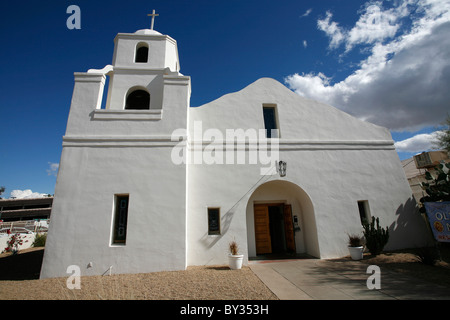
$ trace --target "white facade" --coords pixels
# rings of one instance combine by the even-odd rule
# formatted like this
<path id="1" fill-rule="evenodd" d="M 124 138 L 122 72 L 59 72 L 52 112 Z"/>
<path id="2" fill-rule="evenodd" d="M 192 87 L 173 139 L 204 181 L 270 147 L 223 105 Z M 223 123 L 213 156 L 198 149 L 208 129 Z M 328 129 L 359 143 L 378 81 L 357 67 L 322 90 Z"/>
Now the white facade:
<path id="1" fill-rule="evenodd" d="M 423 245 L 427 239 L 425 225 L 415 210 L 415 203 L 388 130 L 357 119 L 330 106 L 300 97 L 275 80 L 263 78 L 238 92 L 229 94 L 200 107 L 190 108 L 190 77 L 181 75 L 176 40 L 152 30 L 140 30 L 133 34 L 120 34 L 116 37 L 113 64 L 102 69 L 75 74 L 75 85 L 63 147 L 41 277 L 67 276 L 67 266 L 78 265 L 83 275 L 102 274 L 110 270 L 114 273 L 135 273 L 184 269 L 189 265 L 224 264 L 227 260 L 227 247 L 230 240 L 237 240 L 246 261 L 262 252 L 261 230 L 255 227 L 255 210 L 273 210 L 273 218 L 268 218 L 267 223 L 277 224 L 276 229 L 268 231 L 273 243 L 270 251 L 285 251 L 294 244 L 296 253 L 304 253 L 320 258 L 347 256 L 347 234 L 362 232 L 358 201 L 364 201 L 368 215 L 377 216 L 383 226 L 389 226 L 391 236 L 386 250 Z M 126 239 L 118 244 L 115 237 L 117 212 L 121 197 L 128 199 Z M 265 130 L 263 107 L 274 109 L 278 136 L 270 139 L 258 134 Z M 136 91 L 150 95 L 148 108 L 127 110 L 129 98 Z M 291 234 L 279 208 L 290 208 L 291 223 L 296 220 L 293 242 L 283 241 Z M 219 210 L 220 228 L 211 235 L 207 208 Z M 287 174 L 282 178 L 275 170 L 274 163 L 279 160 L 287 162 Z M 148 61 L 136 62 L 137 52 L 142 45 L 148 48 Z M 105 109 L 101 109 L 106 76 L 110 77 Z"/>

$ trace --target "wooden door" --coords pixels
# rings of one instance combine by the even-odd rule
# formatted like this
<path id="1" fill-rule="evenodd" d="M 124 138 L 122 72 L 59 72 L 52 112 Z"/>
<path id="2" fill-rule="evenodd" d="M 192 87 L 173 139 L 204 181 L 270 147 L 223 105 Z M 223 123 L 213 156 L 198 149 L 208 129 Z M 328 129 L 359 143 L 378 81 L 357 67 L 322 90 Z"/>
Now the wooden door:
<path id="1" fill-rule="evenodd" d="M 292 209 L 291 205 L 284 205 L 284 223 L 286 242 L 286 248 L 288 252 L 296 252 L 295 240 L 294 233 L 294 228 L 292 214 Z"/>
<path id="2" fill-rule="evenodd" d="M 263 254 L 272 253 L 271 239 L 270 235 L 269 214 L 268 205 L 254 205 L 254 212 L 255 234 L 256 250 L 256 254 Z"/>

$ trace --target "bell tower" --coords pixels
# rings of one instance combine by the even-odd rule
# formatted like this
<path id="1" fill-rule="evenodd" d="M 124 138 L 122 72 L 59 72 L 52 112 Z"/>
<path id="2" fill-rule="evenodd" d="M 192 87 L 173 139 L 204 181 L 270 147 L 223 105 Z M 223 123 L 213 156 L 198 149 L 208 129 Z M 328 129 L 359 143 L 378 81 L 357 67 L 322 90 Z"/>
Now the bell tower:
<path id="1" fill-rule="evenodd" d="M 146 109 L 155 110 L 162 109 L 163 97 L 163 81 L 164 76 L 180 76 L 180 66 L 176 41 L 168 35 L 164 35 L 152 29 L 139 30 L 132 34 L 120 33 L 115 37 L 115 47 L 112 64 L 114 72 L 111 76 L 108 92 L 110 92 L 106 105 L 106 109 L 121 110 L 127 107 L 126 100 L 133 91 L 138 90 L 146 91 L 149 95 L 150 99 L 148 106 L 142 106 L 142 109 Z"/>
<path id="2" fill-rule="evenodd" d="M 116 36 L 112 64 L 100 69 L 91 69 L 86 72 L 76 72 L 73 94 L 65 133 L 52 211 L 52 217 L 41 274 L 41 278 L 66 276 L 67 267 L 73 265 L 79 266 L 83 275 L 100 275 L 106 272 L 121 273 L 134 273 L 186 269 L 186 219 L 187 169 L 186 164 L 171 161 L 172 148 L 179 145 L 182 138 L 172 141 L 172 133 L 178 129 L 186 130 L 190 96 L 190 77 L 181 74 L 176 40 L 153 30 L 154 18 L 158 15 L 152 12 L 152 28 L 139 30 L 133 33 L 120 33 Z M 106 78 L 109 77 L 105 108 L 101 109 Z"/>
<path id="3" fill-rule="evenodd" d="M 176 40 L 153 29 L 142 29 L 132 33 L 118 33 L 114 40 L 114 49 L 112 65 L 108 65 L 102 69 L 91 69 L 84 73 L 75 72 L 75 85 L 66 133 L 66 137 L 92 134 L 99 135 L 141 135 L 156 134 L 170 135 L 175 129 L 188 127 L 186 122 L 191 90 L 190 85 L 190 77 L 182 75 L 180 71 L 180 65 Z M 110 77 L 106 98 L 105 109 L 101 108 L 106 77 Z M 117 123 L 108 123 L 100 124 L 94 120 L 117 120 Z M 122 123 L 127 129 L 120 133 Z M 138 121 L 126 124 L 127 119 Z M 152 21 L 157 14 L 152 13 Z M 152 123 L 143 125 L 145 121 Z M 86 112 L 91 116 L 86 118 Z"/>

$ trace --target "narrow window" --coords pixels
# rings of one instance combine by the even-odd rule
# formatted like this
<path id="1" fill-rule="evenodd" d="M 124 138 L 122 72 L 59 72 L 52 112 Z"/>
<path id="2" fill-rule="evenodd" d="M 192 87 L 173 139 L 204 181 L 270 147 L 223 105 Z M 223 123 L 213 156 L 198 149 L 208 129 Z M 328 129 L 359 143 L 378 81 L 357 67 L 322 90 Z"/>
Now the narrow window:
<path id="1" fill-rule="evenodd" d="M 276 113 L 276 107 L 272 106 L 263 106 L 263 110 L 264 122 L 266 133 L 266 138 L 279 138 L 278 131 Z"/>
<path id="2" fill-rule="evenodd" d="M 130 110 L 146 110 L 150 109 L 150 95 L 147 91 L 143 90 L 135 90 L 128 95 L 126 101 L 125 109 Z"/>
<path id="3" fill-rule="evenodd" d="M 127 227 L 128 208 L 129 202 L 129 195 L 115 195 L 115 205 L 114 220 L 113 233 L 112 244 L 125 244 L 126 241 Z"/>
<path id="4" fill-rule="evenodd" d="M 143 43 L 139 43 L 136 47 L 136 51 L 135 60 L 136 63 L 144 63 L 148 62 L 148 57 L 149 49 L 147 44 Z"/>
<path id="5" fill-rule="evenodd" d="M 362 200 L 364 201 L 358 201 L 358 206 L 361 223 L 363 225 L 370 222 L 370 215 L 368 201 L 366 200 Z"/>
<path id="6" fill-rule="evenodd" d="M 208 235 L 220 235 L 220 209 L 218 208 L 208 208 Z"/>

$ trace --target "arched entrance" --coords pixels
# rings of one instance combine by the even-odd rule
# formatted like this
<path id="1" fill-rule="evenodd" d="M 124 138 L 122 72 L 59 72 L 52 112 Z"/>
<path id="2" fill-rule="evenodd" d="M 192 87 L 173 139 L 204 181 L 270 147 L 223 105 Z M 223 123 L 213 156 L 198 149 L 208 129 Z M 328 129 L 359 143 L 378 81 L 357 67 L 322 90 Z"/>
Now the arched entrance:
<path id="1" fill-rule="evenodd" d="M 260 186 L 252 193 L 247 204 L 246 212 L 248 253 L 249 259 L 256 258 L 263 256 L 279 256 L 285 254 L 305 254 L 316 257 L 320 257 L 314 211 L 313 205 L 311 200 L 304 190 L 294 183 L 284 180 L 275 180 L 264 183 Z"/>

